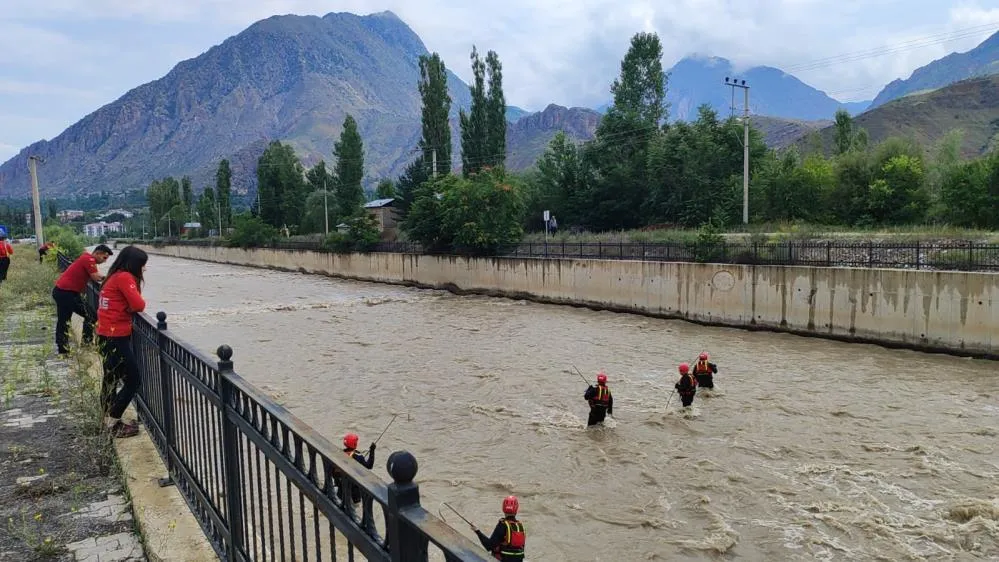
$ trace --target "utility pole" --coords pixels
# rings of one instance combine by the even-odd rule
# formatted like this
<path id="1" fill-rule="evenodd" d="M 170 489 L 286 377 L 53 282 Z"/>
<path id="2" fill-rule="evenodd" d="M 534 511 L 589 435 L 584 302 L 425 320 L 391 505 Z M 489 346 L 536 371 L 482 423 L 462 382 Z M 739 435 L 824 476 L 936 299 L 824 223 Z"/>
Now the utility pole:
<path id="1" fill-rule="evenodd" d="M 30 173 L 32 193 L 34 227 L 38 249 L 41 249 L 43 242 L 43 225 L 41 217 L 40 198 L 37 174 L 37 162 L 43 160 L 37 156 L 29 156 L 29 160 L 28 164 Z"/>
<path id="2" fill-rule="evenodd" d="M 434 179 L 436 179 L 438 174 L 437 173 L 437 152 L 435 147 L 432 151 L 432 174 Z"/>
<path id="3" fill-rule="evenodd" d="M 325 230 L 325 234 L 328 238 L 329 234 L 329 226 L 328 203 L 328 190 L 329 186 L 324 183 L 324 208 Z"/>
<path id="4" fill-rule="evenodd" d="M 744 197 L 743 206 L 743 223 L 748 225 L 749 219 L 749 127 L 750 123 L 749 118 L 749 87 L 744 80 L 731 79 L 726 76 L 725 83 L 731 87 L 733 95 L 733 114 L 734 112 L 734 96 L 735 88 L 742 88 L 744 91 L 744 115 L 743 119 L 744 131 L 744 136 L 743 145 L 744 149 L 743 178 Z"/>

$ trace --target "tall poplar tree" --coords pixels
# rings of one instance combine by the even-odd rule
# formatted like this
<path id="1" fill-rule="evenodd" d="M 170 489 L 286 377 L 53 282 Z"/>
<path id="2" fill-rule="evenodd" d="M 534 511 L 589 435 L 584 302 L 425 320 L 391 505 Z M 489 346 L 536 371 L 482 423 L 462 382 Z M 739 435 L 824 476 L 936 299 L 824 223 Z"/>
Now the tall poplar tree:
<path id="1" fill-rule="evenodd" d="M 461 110 L 459 114 L 461 133 L 462 167 L 463 175 L 467 176 L 476 172 L 482 167 L 488 152 L 488 117 L 485 78 L 486 67 L 478 55 L 477 49 L 473 46 L 470 58 L 472 63 L 473 80 L 470 86 L 471 100 L 471 106 L 468 114 Z"/>
<path id="2" fill-rule="evenodd" d="M 502 82 L 502 67 L 497 54 L 493 51 L 488 51 L 486 58 L 486 64 L 488 80 L 487 114 L 486 118 L 487 128 L 487 137 L 486 144 L 488 148 L 486 156 L 486 164 L 490 166 L 501 166 L 505 164 L 506 154 L 506 105 Z"/>
<path id="3" fill-rule="evenodd" d="M 447 77 L 445 64 L 437 52 L 430 55 L 421 55 L 419 60 L 420 70 L 420 79 L 418 85 L 422 101 L 422 137 L 420 143 L 424 161 L 430 163 L 434 161 L 434 150 L 436 150 L 436 173 L 441 176 L 450 173 L 452 148 L 449 115 L 452 101 L 447 88 Z"/>
<path id="4" fill-rule="evenodd" d="M 349 113 L 345 119 L 339 140 L 335 142 L 333 154 L 336 159 L 334 171 L 336 197 L 339 217 L 344 218 L 352 216 L 360 209 L 364 201 L 364 194 L 362 184 L 364 168 L 363 142 L 358 130 L 356 121 Z"/>
<path id="5" fill-rule="evenodd" d="M 217 204 L 219 205 L 221 214 L 222 228 L 228 228 L 232 223 L 231 186 L 231 179 L 232 175 L 228 159 L 223 159 L 219 164 L 216 175 L 216 192 Z"/>

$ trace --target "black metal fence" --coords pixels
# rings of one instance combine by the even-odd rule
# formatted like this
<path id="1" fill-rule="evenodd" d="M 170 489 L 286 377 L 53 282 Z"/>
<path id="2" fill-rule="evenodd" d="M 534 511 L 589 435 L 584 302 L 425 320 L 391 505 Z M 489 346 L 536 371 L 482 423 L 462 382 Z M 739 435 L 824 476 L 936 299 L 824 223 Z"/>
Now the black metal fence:
<path id="1" fill-rule="evenodd" d="M 940 242 L 794 241 L 763 243 L 735 242 L 713 243 L 687 242 L 542 242 L 522 243 L 501 248 L 492 255 L 502 257 L 526 257 L 568 259 L 598 259 L 722 263 L 796 266 L 887 268 L 974 271 L 999 271 L 999 244 L 986 244 L 967 241 Z M 416 242 L 379 243 L 370 251 L 423 254 L 428 253 Z M 319 241 L 277 241 L 265 247 L 287 250 L 327 251 Z M 204 240 L 161 239 L 153 241 L 152 245 L 171 244 L 209 247 L 223 245 L 216 241 Z"/>
<path id="2" fill-rule="evenodd" d="M 132 345 L 141 370 L 141 386 L 135 401 L 139 416 L 164 460 L 168 475 L 159 483 L 178 487 L 220 558 L 229 561 L 283 561 L 364 560 L 402 562 L 426 562 L 433 551 L 446 562 L 487 560 L 483 549 L 422 508 L 416 482 L 417 461 L 408 451 L 396 451 L 388 457 L 387 469 L 394 481 L 388 485 L 233 371 L 232 349 L 224 345 L 217 349 L 217 360 L 203 354 L 167 330 L 167 314 L 158 311 L 155 319 L 143 313 L 135 316 Z M 90 282 L 84 298 L 91 312 L 96 311 L 100 289 Z M 71 261 L 60 255 L 59 266 L 64 270 Z"/>

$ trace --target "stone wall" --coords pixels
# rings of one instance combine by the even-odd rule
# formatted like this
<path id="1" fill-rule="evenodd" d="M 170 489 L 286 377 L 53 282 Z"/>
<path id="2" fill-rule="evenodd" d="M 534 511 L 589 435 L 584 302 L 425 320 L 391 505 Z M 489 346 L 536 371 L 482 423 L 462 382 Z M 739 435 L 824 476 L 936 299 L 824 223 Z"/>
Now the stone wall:
<path id="1" fill-rule="evenodd" d="M 582 260 L 522 258 L 468 258 L 389 253 L 333 254 L 303 251 L 184 246 L 144 247 L 149 253 L 223 263 L 329 275 L 343 278 L 446 289 L 460 293 L 476 293 L 684 319 L 700 323 L 776 331 L 999 359 L 999 275 L 982 273 L 846 268 L 793 267 L 606 260 Z"/>

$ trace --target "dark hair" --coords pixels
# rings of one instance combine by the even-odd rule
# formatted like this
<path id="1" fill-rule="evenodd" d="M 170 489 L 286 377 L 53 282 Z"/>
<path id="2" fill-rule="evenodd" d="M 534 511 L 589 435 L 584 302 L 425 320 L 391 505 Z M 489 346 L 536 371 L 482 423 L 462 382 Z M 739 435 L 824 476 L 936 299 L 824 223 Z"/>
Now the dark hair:
<path id="1" fill-rule="evenodd" d="M 134 276 L 140 288 L 143 282 L 143 274 L 142 270 L 148 261 L 148 257 L 147 253 L 139 248 L 130 245 L 121 250 L 114 262 L 109 269 L 104 284 L 116 273 L 123 271 L 130 273 Z"/>
<path id="2" fill-rule="evenodd" d="M 101 244 L 97 246 L 96 246 L 93 252 L 93 253 L 102 252 L 108 255 L 112 257 L 113 253 L 107 245 Z"/>

